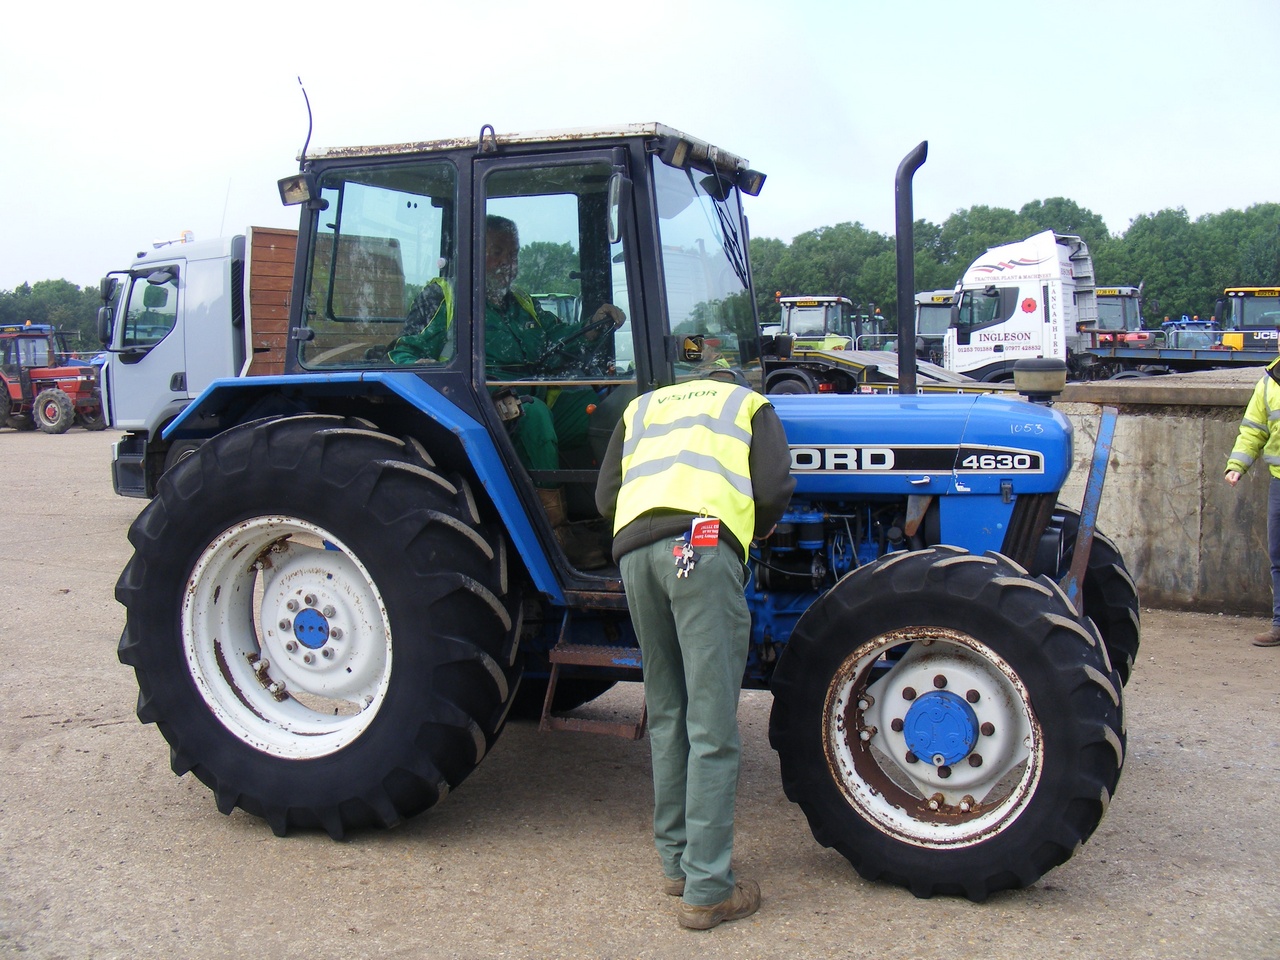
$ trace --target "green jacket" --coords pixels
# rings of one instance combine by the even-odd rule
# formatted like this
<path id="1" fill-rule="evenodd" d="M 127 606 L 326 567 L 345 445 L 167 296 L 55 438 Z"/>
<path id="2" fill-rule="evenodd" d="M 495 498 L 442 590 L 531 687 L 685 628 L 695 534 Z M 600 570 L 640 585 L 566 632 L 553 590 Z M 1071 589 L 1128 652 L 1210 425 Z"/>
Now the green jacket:
<path id="1" fill-rule="evenodd" d="M 498 307 L 485 302 L 485 336 L 486 366 L 491 376 L 527 375 L 535 364 L 552 371 L 572 359 L 556 352 L 547 355 L 548 345 L 564 339 L 578 328 L 540 309 L 527 294 L 513 287 Z M 404 334 L 391 345 L 388 355 L 394 363 L 413 363 L 422 360 L 447 360 L 443 353 L 450 344 L 452 317 L 450 311 L 438 307 L 421 332 Z"/>
<path id="2" fill-rule="evenodd" d="M 1272 374 L 1280 375 L 1280 357 L 1271 362 L 1255 388 L 1241 421 L 1239 433 L 1227 462 L 1225 471 L 1237 471 L 1243 474 L 1251 467 L 1261 454 L 1273 477 L 1280 478 L 1280 384 Z"/>

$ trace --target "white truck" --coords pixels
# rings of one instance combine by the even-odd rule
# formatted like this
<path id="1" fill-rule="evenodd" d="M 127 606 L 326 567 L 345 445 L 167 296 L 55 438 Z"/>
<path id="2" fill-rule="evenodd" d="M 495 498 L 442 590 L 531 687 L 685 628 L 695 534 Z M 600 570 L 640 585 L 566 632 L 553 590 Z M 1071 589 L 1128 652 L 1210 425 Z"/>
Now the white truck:
<path id="1" fill-rule="evenodd" d="M 106 422 L 125 433 L 113 449 L 112 477 L 116 494 L 150 498 L 163 471 L 199 445 L 194 441 L 167 442 L 161 432 L 215 379 L 247 375 L 268 375 L 282 372 L 297 231 L 252 227 L 242 234 L 207 241 L 181 240 L 138 253 L 128 269 L 109 273 L 99 285 L 104 305 L 99 311 L 98 332 L 109 356 L 100 376 Z"/>
<path id="2" fill-rule="evenodd" d="M 989 249 L 967 269 L 956 289 L 956 313 L 943 341 L 943 367 L 988 383 L 1012 381 L 1013 364 L 1020 359 L 1041 357 L 1065 360 L 1073 377 L 1080 379 L 1095 357 L 1084 351 L 1091 341 L 1081 330 L 1096 327 L 1097 313 L 1093 264 L 1086 243 L 1078 237 L 1046 231 L 1026 239 Z"/>

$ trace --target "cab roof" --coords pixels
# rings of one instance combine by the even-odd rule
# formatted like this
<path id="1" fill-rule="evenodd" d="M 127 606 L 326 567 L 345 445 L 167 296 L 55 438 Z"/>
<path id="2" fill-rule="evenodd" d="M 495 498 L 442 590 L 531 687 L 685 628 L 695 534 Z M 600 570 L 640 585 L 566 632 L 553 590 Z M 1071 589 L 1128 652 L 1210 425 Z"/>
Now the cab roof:
<path id="1" fill-rule="evenodd" d="M 507 146 L 520 146 L 612 140 L 637 137 L 673 141 L 686 141 L 694 158 L 704 159 L 722 169 L 737 171 L 746 169 L 748 164 L 745 159 L 675 129 L 659 123 L 641 123 L 591 128 L 577 128 L 509 133 L 497 133 L 491 125 L 485 125 L 477 136 L 408 142 L 370 146 L 332 147 L 310 151 L 299 157 L 299 161 L 446 152 L 473 148 L 479 152 Z"/>

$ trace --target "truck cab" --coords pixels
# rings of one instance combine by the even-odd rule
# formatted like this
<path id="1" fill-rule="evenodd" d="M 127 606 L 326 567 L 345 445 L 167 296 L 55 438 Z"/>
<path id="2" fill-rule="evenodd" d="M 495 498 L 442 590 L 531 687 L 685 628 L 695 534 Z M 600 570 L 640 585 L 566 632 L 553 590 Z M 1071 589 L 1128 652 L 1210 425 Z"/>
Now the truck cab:
<path id="1" fill-rule="evenodd" d="M 1078 330 L 1096 325 L 1097 313 L 1093 267 L 1087 244 L 1078 237 L 1046 231 L 1021 241 L 991 248 L 967 269 L 956 289 L 956 308 L 945 336 L 943 350 L 945 369 L 986 381 L 1011 381 L 1013 365 L 1018 359 L 1042 357 L 1063 360 L 1070 367 L 1087 340 Z"/>

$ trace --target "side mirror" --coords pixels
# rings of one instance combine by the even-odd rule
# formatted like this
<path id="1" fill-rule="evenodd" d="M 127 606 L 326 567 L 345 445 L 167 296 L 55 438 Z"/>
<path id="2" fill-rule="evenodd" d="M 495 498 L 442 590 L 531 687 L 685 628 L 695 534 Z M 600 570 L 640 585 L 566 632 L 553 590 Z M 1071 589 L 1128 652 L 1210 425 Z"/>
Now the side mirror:
<path id="1" fill-rule="evenodd" d="M 109 305 L 105 305 L 98 309 L 96 323 L 98 339 L 104 346 L 109 344 L 112 336 L 113 308 Z"/>
<path id="2" fill-rule="evenodd" d="M 109 277 L 101 278 L 99 287 L 100 297 L 105 303 L 109 303 L 114 299 L 116 291 L 118 287 L 118 277 Z"/>
<path id="3" fill-rule="evenodd" d="M 615 244 L 621 241 L 623 224 L 622 220 L 624 208 L 629 208 L 631 197 L 632 184 L 629 178 L 620 172 L 615 172 L 611 175 L 608 185 L 607 208 L 608 232 L 608 240 L 610 244 Z"/>

